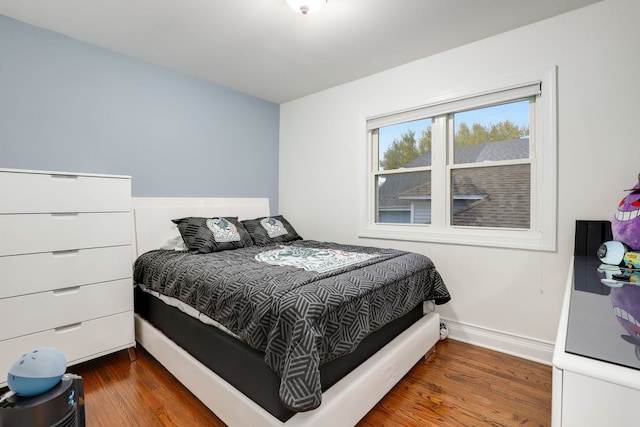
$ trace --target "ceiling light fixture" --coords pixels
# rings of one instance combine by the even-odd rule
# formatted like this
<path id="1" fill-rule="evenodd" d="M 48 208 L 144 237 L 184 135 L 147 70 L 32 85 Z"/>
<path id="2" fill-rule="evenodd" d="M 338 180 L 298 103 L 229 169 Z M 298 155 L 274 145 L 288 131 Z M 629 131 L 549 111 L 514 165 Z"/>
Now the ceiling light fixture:
<path id="1" fill-rule="evenodd" d="M 325 4 L 327 0 L 287 0 L 287 4 L 295 11 L 304 15 L 315 12 L 319 9 Z"/>

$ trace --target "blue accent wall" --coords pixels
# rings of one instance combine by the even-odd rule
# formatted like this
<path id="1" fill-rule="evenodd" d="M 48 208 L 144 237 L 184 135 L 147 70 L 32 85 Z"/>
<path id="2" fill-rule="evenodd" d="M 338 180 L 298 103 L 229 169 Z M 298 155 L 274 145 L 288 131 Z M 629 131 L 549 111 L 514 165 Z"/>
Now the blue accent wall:
<path id="1" fill-rule="evenodd" d="M 278 173 L 279 105 L 147 63 L 0 15 L 0 167 L 5 168 L 131 175 L 133 196 L 160 197 L 269 197 L 272 214 L 278 213 Z"/>

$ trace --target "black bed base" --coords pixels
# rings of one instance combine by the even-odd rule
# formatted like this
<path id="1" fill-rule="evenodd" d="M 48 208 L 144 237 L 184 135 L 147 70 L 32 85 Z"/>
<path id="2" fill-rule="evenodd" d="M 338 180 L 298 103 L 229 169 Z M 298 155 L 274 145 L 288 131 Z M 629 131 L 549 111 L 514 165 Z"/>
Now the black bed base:
<path id="1" fill-rule="evenodd" d="M 281 404 L 278 393 L 280 380 L 278 375 L 264 363 L 264 353 L 253 348 L 215 327 L 202 322 L 165 303 L 135 286 L 135 311 L 195 358 L 278 419 L 284 422 L 296 414 Z M 413 310 L 366 337 L 352 353 L 327 363 L 320 367 L 322 390 L 325 391 L 423 316 L 422 304 L 418 304 Z"/>

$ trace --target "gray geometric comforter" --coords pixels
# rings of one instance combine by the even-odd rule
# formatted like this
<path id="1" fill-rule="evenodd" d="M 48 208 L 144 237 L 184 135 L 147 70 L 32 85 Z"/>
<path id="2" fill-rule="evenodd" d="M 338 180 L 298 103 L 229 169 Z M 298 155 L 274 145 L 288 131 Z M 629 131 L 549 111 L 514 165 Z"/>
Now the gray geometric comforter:
<path id="1" fill-rule="evenodd" d="M 274 266 L 256 260 L 256 255 L 280 247 L 249 247 L 206 254 L 160 250 L 150 251 L 139 257 L 134 266 L 134 281 L 143 287 L 180 300 L 222 324 L 251 346 L 265 352 L 265 363 L 281 377 L 279 393 L 284 405 L 295 411 L 312 410 L 320 405 L 322 396 L 319 369 L 319 365 L 351 352 L 362 339 L 385 324 L 405 314 L 422 301 L 435 300 L 436 304 L 443 304 L 450 299 L 449 293 L 430 259 L 420 254 L 393 250 L 304 240 L 289 243 L 296 247 L 340 250 L 377 255 L 366 261 L 321 273 L 288 266 Z"/>

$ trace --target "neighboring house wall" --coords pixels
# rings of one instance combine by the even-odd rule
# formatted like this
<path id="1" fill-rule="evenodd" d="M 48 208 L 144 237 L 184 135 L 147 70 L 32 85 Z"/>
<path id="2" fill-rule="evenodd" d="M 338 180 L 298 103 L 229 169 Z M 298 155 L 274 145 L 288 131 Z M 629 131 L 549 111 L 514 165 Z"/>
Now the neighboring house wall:
<path id="1" fill-rule="evenodd" d="M 414 62 L 281 105 L 280 152 L 280 207 L 304 238 L 400 248 L 424 253 L 434 260 L 451 292 L 453 301 L 437 309 L 443 317 L 465 326 L 525 338 L 549 345 L 554 341 L 570 258 L 573 252 L 575 219 L 610 219 L 626 189 L 634 184 L 640 171 L 638 132 L 640 53 L 640 3 L 636 0 L 607 0 L 585 8 Z M 503 75 L 509 76 L 552 66 L 558 66 L 558 243 L 556 252 L 545 252 L 358 238 L 365 192 L 367 138 L 365 124 L 367 117 L 420 106 L 459 87 L 468 88 L 474 82 L 491 82 Z"/>
<path id="2" fill-rule="evenodd" d="M 431 222 L 431 202 L 415 202 L 412 207 L 413 209 L 413 223 L 422 224 L 427 224 Z"/>
<path id="3" fill-rule="evenodd" d="M 132 175 L 133 196 L 269 197 L 273 213 L 278 213 L 278 165 L 279 109 L 278 105 L 134 59 L 5 17 L 0 15 L 0 167 Z"/>

